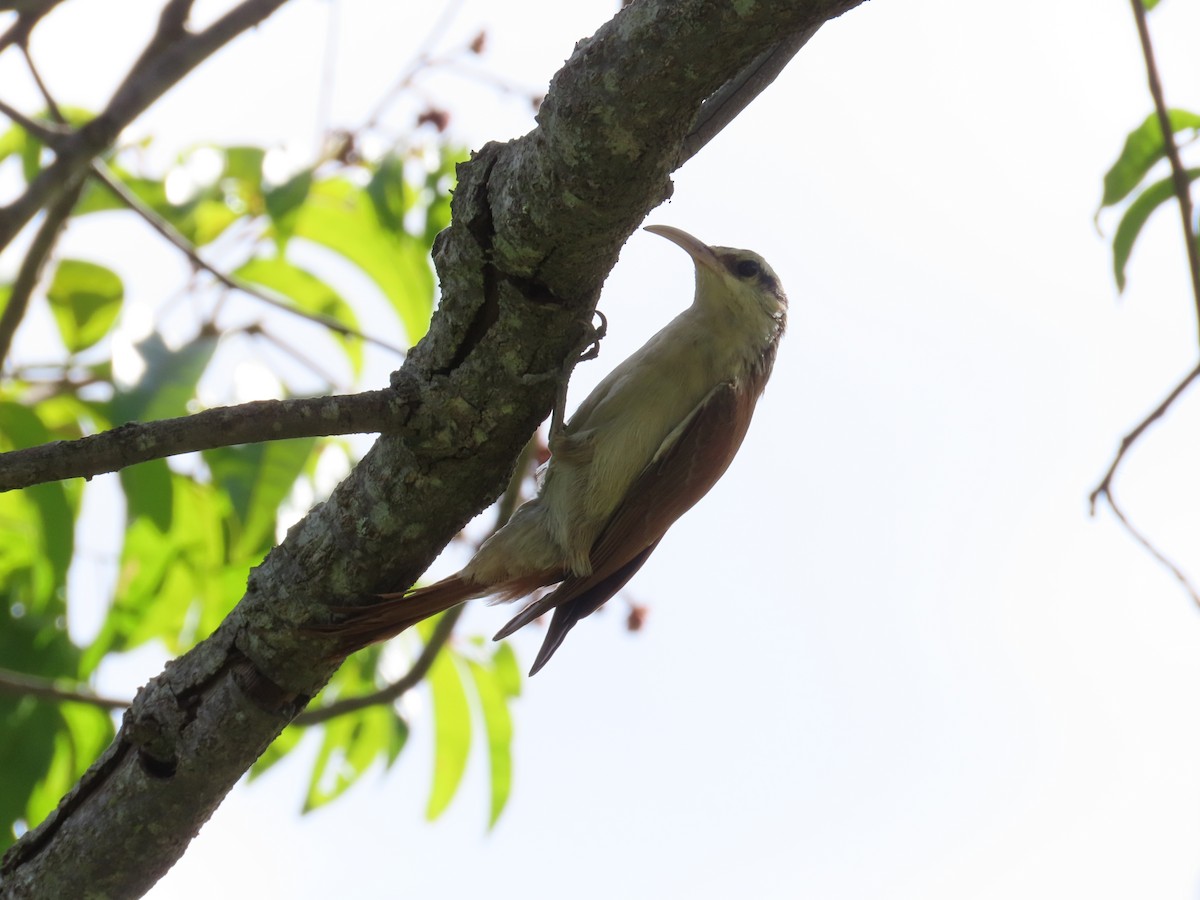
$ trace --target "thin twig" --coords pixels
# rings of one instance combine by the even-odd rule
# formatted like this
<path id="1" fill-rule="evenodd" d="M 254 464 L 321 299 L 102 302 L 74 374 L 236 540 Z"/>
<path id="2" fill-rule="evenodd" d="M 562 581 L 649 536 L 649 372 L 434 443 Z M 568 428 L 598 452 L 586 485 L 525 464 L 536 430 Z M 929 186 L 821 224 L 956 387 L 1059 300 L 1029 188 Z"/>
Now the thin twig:
<path id="1" fill-rule="evenodd" d="M 11 287 L 7 304 L 0 316 L 0 364 L 7 358 L 16 331 L 24 317 L 34 290 L 40 278 L 43 269 L 82 190 L 82 180 L 71 189 L 57 198 L 48 210 L 22 262 L 16 278 Z"/>
<path id="2" fill-rule="evenodd" d="M 1175 140 L 1154 55 L 1147 22 L 1144 0 L 1131 0 L 1147 71 L 1149 86 L 1162 132 L 1165 152 L 1170 164 L 1175 192 L 1179 205 L 1192 283 L 1194 302 L 1197 314 L 1197 327 L 1200 331 L 1200 251 L 1193 228 L 1193 207 L 1190 195 L 1189 179 L 1181 159 Z"/>
<path id="3" fill-rule="evenodd" d="M 391 388 L 351 395 L 281 400 L 264 400 L 208 410 L 189 416 L 143 423 L 131 422 L 101 433 L 70 441 L 59 441 L 0 454 L 0 492 L 76 477 L 90 478 L 98 474 L 117 471 L 137 463 L 205 449 L 264 441 L 358 433 L 393 432 L 407 422 L 416 398 Z"/>
<path id="4" fill-rule="evenodd" d="M 259 288 L 224 272 L 206 261 L 191 243 L 169 222 L 138 197 L 99 159 L 93 161 L 91 168 L 92 174 L 115 196 L 169 242 L 184 254 L 194 267 L 207 273 L 225 287 L 238 291 L 295 316 L 318 324 L 343 336 L 356 338 L 383 348 L 403 357 L 404 351 L 393 344 L 347 326 L 333 317 L 308 312 L 274 296 Z"/>
<path id="5" fill-rule="evenodd" d="M 1196 605 L 1200 607 L 1200 593 L 1181 569 L 1138 530 L 1134 527 L 1117 503 L 1111 489 L 1105 489 L 1104 495 L 1113 513 L 1129 534 L 1157 561 L 1175 577 Z"/>
<path id="6" fill-rule="evenodd" d="M 335 701 L 325 706 L 305 711 L 293 719 L 293 724 L 305 726 L 323 723 L 333 718 L 373 706 L 393 703 L 405 693 L 419 684 L 433 664 L 438 654 L 449 640 L 457 623 L 465 608 L 464 603 L 444 613 L 435 625 L 433 631 L 414 664 L 405 675 L 379 691 Z"/>
<path id="7" fill-rule="evenodd" d="M 1132 446 L 1151 425 L 1161 418 L 1193 381 L 1200 377 L 1200 364 L 1197 364 L 1176 386 L 1158 406 L 1148 415 L 1127 435 L 1122 440 L 1118 451 L 1104 477 L 1089 496 L 1090 512 L 1094 516 L 1098 498 L 1102 495 L 1111 494 L 1111 483 L 1119 466 L 1125 455 Z"/>
<path id="8" fill-rule="evenodd" d="M 108 710 L 126 709 L 130 704 L 128 700 L 113 699 L 82 690 L 62 688 L 53 680 L 0 668 L 0 694 L 46 699 L 61 702 L 77 702 Z"/>
<path id="9" fill-rule="evenodd" d="M 52 148 L 58 143 L 71 136 L 72 131 L 30 118 L 0 99 L 0 113 Z"/>

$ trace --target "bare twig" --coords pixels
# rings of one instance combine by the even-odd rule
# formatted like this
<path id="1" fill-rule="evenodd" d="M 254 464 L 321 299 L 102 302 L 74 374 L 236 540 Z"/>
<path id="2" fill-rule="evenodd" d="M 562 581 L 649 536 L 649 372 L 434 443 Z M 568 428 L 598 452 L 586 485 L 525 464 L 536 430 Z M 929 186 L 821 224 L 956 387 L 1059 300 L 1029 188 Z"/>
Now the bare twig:
<path id="1" fill-rule="evenodd" d="M 38 282 L 45 264 L 82 190 L 82 179 L 68 191 L 60 195 L 49 208 L 24 258 L 10 291 L 8 301 L 0 317 L 0 364 L 7 357 L 16 331 L 24 317 L 34 289 Z"/>
<path id="2" fill-rule="evenodd" d="M 1197 313 L 1197 326 L 1200 330 L 1200 251 L 1193 228 L 1193 209 L 1187 172 L 1183 165 L 1170 123 L 1169 114 L 1157 68 L 1147 22 L 1144 0 L 1131 0 L 1147 71 L 1149 87 L 1162 133 L 1165 152 L 1170 165 L 1175 193 L 1178 200 L 1192 283 L 1194 302 Z"/>
<path id="3" fill-rule="evenodd" d="M 46 122 L 40 122 L 27 116 L 0 99 L 0 113 L 49 146 L 53 147 L 67 138 L 72 134 L 71 130 L 58 127 Z"/>
<path id="4" fill-rule="evenodd" d="M 1200 593 L 1180 568 L 1139 531 L 1133 525 L 1116 502 L 1111 490 L 1106 488 L 1104 495 L 1111 510 L 1125 529 L 1146 551 L 1178 580 L 1185 591 L 1198 606 L 1200 606 Z"/>
<path id="5" fill-rule="evenodd" d="M 111 430 L 71 441 L 61 441 L 0 454 L 0 492 L 37 484 L 116 471 L 141 462 L 194 451 L 246 443 L 340 434 L 390 432 L 398 429 L 407 421 L 415 400 L 391 388 L 352 395 L 296 399 L 255 401 L 235 406 L 215 408 L 189 416 L 143 423 L 127 423 Z"/>
<path id="6" fill-rule="evenodd" d="M 1109 468 L 1101 481 L 1089 496 L 1090 512 L 1094 516 L 1098 497 L 1111 494 L 1111 484 L 1119 465 L 1128 451 L 1147 429 L 1164 415 L 1170 407 L 1188 387 L 1193 381 L 1200 377 L 1200 364 L 1197 364 L 1176 386 L 1158 406 L 1148 415 L 1127 435 L 1122 440 L 1119 448 Z"/>
<path id="7" fill-rule="evenodd" d="M 227 288 L 238 291 L 293 315 L 321 325 L 336 333 L 368 342 L 402 356 L 404 351 L 387 341 L 350 328 L 335 318 L 303 310 L 256 287 L 222 271 L 206 261 L 186 237 L 179 233 L 177 229 L 128 189 L 102 161 L 97 159 L 90 164 L 93 175 L 116 197 L 174 246 L 181 251 L 196 269 L 206 272 Z"/>
<path id="8" fill-rule="evenodd" d="M 108 710 L 124 709 L 130 705 L 129 701 L 105 697 L 86 691 L 60 687 L 56 681 L 36 676 L 0 668 L 0 694 L 32 697 L 60 702 L 77 702 Z"/>
<path id="9" fill-rule="evenodd" d="M 428 672 L 438 654 L 449 640 L 457 623 L 465 608 L 465 604 L 449 610 L 437 622 L 420 655 L 406 674 L 381 690 L 363 695 L 336 701 L 322 707 L 308 710 L 300 714 L 293 720 L 293 724 L 307 726 L 322 723 L 336 717 L 377 705 L 393 703 L 405 693 L 418 685 Z"/>

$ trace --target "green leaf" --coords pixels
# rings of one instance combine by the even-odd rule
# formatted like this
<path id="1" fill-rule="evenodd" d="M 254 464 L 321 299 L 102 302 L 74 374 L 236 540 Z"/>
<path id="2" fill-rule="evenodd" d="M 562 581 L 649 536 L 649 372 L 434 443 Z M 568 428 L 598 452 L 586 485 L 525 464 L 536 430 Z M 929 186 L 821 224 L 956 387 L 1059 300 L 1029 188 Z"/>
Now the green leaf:
<path id="1" fill-rule="evenodd" d="M 1100 208 L 1111 206 L 1121 201 L 1137 186 L 1156 162 L 1165 157 L 1165 146 L 1162 132 L 1157 115 L 1152 113 L 1146 120 L 1129 134 L 1119 157 L 1104 177 L 1104 192 Z M 1168 115 L 1173 135 L 1188 130 L 1200 128 L 1200 115 L 1183 110 L 1169 110 Z"/>
<path id="2" fill-rule="evenodd" d="M 315 438 L 307 438 L 218 448 L 206 451 L 203 455 L 218 488 L 226 493 L 231 501 L 233 515 L 229 525 L 230 560 L 257 562 L 275 542 L 275 529 L 278 507 L 289 494 L 313 452 L 316 442 Z"/>
<path id="3" fill-rule="evenodd" d="M 494 827 L 504 809 L 510 793 L 512 781 L 512 720 L 508 708 L 508 694 L 496 669 L 486 667 L 477 662 L 467 661 L 475 686 L 483 717 L 488 744 L 491 792 L 488 828 Z"/>
<path id="4" fill-rule="evenodd" d="M 263 193 L 263 163 L 266 151 L 261 147 L 243 146 L 225 147 L 225 168 L 220 180 L 224 189 L 243 205 L 246 212 L 252 215 L 260 214 L 265 208 Z"/>
<path id="5" fill-rule="evenodd" d="M 435 754 L 433 782 L 426 815 L 431 822 L 446 810 L 458 789 L 465 771 L 471 740 L 471 726 L 469 705 L 460 670 L 453 655 L 442 650 L 437 656 L 428 673 L 435 728 Z"/>
<path id="6" fill-rule="evenodd" d="M 381 704 L 333 718 L 324 723 L 322 745 L 317 756 L 303 808 L 306 813 L 333 800 L 358 780 L 377 759 L 382 758 L 389 767 L 401 751 L 408 737 L 408 726 L 391 704 Z M 324 705 L 324 697 L 334 700 L 350 696 L 362 696 L 375 690 L 375 674 L 380 653 L 376 649 L 351 658 L 335 676 L 313 708 Z"/>
<path id="7" fill-rule="evenodd" d="M 137 384 L 131 389 L 117 392 L 108 405 L 110 411 L 109 420 L 118 424 L 130 421 L 143 421 L 181 416 L 189 413 L 188 405 L 195 395 L 196 386 L 216 348 L 219 336 L 206 330 L 178 350 L 171 350 L 156 332 L 135 345 L 135 349 L 145 362 L 145 369 Z"/>
<path id="8" fill-rule="evenodd" d="M 173 492 L 169 467 L 164 459 L 157 459 L 122 469 L 118 474 L 126 499 L 126 521 L 131 522 L 144 517 L 160 532 L 165 532 L 170 528 L 173 512 Z"/>
<path id="9" fill-rule="evenodd" d="M 24 819 L 30 798 L 38 782 L 46 776 L 55 751 L 55 740 L 62 723 L 53 705 L 41 704 L 29 697 L 16 698 L 0 696 L 0 771 L 4 771 L 4 789 L 0 791 L 0 848 L 6 848 L 16 840 L 15 823 Z"/>
<path id="10" fill-rule="evenodd" d="M 368 183 L 366 191 L 371 200 L 378 220 L 387 230 L 398 234 L 404 232 L 404 218 L 409 208 L 407 197 L 407 187 L 404 180 L 404 166 L 402 160 L 394 154 L 389 153 L 379 164 Z"/>
<path id="11" fill-rule="evenodd" d="M 278 257 L 269 259 L 259 258 L 251 260 L 236 270 L 233 274 L 241 280 L 258 285 L 292 300 L 299 309 L 312 314 L 333 318 L 353 330 L 360 331 L 359 322 L 350 305 L 329 285 L 306 270 Z M 331 336 L 343 347 L 355 375 L 362 373 L 363 351 L 361 339 L 330 332 Z"/>
<path id="12" fill-rule="evenodd" d="M 274 227 L 280 248 L 286 244 L 293 231 L 299 210 L 307 198 L 313 183 L 313 171 L 304 170 L 291 178 L 283 184 L 268 190 L 265 196 L 265 205 L 267 213 Z"/>
<path id="13" fill-rule="evenodd" d="M 1123 291 L 1126 283 L 1125 270 L 1135 242 L 1142 228 L 1153 212 L 1162 204 L 1175 196 L 1173 179 L 1168 177 L 1149 186 L 1133 201 L 1125 211 L 1113 239 L 1113 262 L 1115 278 L 1119 291 Z M 1200 169 L 1187 170 L 1188 183 L 1200 177 Z"/>
<path id="14" fill-rule="evenodd" d="M 117 318 L 124 297 L 122 280 L 112 270 L 94 263 L 72 259 L 63 259 L 59 263 L 47 292 L 47 297 L 64 343 L 70 353 L 76 353 L 93 345 L 108 333 Z"/>
<path id="15" fill-rule="evenodd" d="M 95 707 L 79 703 L 63 703 L 56 710 L 60 722 L 54 738 L 54 748 L 46 774 L 34 787 L 30 794 L 26 809 L 26 820 L 31 823 L 38 823 L 55 808 L 60 800 L 113 739 L 115 732 L 111 718 L 108 713 Z"/>
<path id="16" fill-rule="evenodd" d="M 239 577 L 244 586 L 248 563 L 240 564 L 232 573 L 226 562 L 225 524 L 231 514 L 229 500 L 223 492 L 179 473 L 171 473 L 173 513 L 168 530 L 163 531 L 146 515 L 131 521 L 126 529 L 114 600 L 97 638 L 86 651 L 80 668 L 89 672 L 107 652 L 131 648 L 158 638 L 170 650 L 178 652 L 191 645 L 198 631 L 211 630 L 213 620 L 236 601 L 239 591 L 229 586 Z"/>
<path id="17" fill-rule="evenodd" d="M 28 592 L 23 601 L 32 610 L 45 609 L 53 599 L 53 592 L 64 584 L 73 553 L 75 517 L 78 511 L 78 490 L 69 491 L 62 481 L 30 486 L 19 493 L 0 495 L 0 528 L 27 542 L 24 546 L 0 546 L 0 558 L 9 557 L 3 566 L 27 568 L 27 576 L 34 580 L 25 582 Z M 56 438 L 34 410 L 13 402 L 0 402 L 0 442 L 15 450 L 46 443 Z M 15 557 L 25 559 L 25 565 L 14 562 Z M 27 558 L 25 551 L 34 554 Z"/>
<path id="18" fill-rule="evenodd" d="M 1144 8 L 1148 11 L 1153 10 L 1158 4 L 1160 0 L 1142 0 Z"/>
<path id="19" fill-rule="evenodd" d="M 427 330 L 432 311 L 434 283 L 426 245 L 407 233 L 388 230 L 379 220 L 375 206 L 364 190 L 344 179 L 337 178 L 321 182 L 313 186 L 308 199 L 298 212 L 294 234 L 322 245 L 353 263 L 375 282 L 400 318 L 411 341 L 415 344 Z"/>

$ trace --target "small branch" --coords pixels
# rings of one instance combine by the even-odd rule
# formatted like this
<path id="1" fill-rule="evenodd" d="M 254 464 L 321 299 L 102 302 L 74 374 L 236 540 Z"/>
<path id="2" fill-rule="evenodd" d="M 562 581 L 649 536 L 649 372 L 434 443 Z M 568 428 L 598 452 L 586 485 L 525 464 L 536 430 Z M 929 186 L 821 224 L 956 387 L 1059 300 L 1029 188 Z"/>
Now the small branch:
<path id="1" fill-rule="evenodd" d="M 55 201 L 48 210 L 24 258 L 10 291 L 8 301 L 0 317 L 0 364 L 7 358 L 16 331 L 24 317 L 30 300 L 46 263 L 68 218 L 80 195 L 84 182 L 80 181 Z"/>
<path id="2" fill-rule="evenodd" d="M 73 134 L 69 128 L 56 127 L 48 123 L 38 121 L 27 116 L 0 99 L 0 113 L 52 148 Z"/>
<path id="3" fill-rule="evenodd" d="M 73 477 L 88 478 L 128 467 L 133 464 L 189 452 L 239 444 L 286 439 L 359 433 L 393 432 L 406 423 L 415 401 L 392 388 L 352 395 L 282 400 L 267 400 L 211 409 L 194 415 L 145 423 L 128 423 L 105 432 L 70 441 L 60 441 L 0 454 L 0 492 Z"/>
<path id="4" fill-rule="evenodd" d="M 1200 607 L 1200 593 L 1180 568 L 1162 552 L 1153 545 L 1151 541 L 1135 528 L 1118 505 L 1110 489 L 1105 489 L 1104 495 L 1111 510 L 1125 529 L 1148 553 L 1175 577 L 1196 605 Z"/>
<path id="5" fill-rule="evenodd" d="M 436 623 L 429 639 L 411 668 L 404 676 L 379 691 L 330 703 L 326 706 L 305 711 L 292 720 L 294 725 L 308 726 L 322 723 L 330 719 L 376 705 L 393 703 L 405 693 L 418 685 L 428 672 L 438 654 L 448 641 L 465 608 L 463 604 L 446 612 Z"/>
<path id="6" fill-rule="evenodd" d="M 1090 514 L 1095 515 L 1097 500 L 1103 495 L 1107 496 L 1112 506 L 1111 484 L 1119 465 L 1130 448 L 1152 424 L 1161 418 L 1193 381 L 1200 377 L 1200 364 L 1198 364 L 1137 427 L 1122 439 L 1119 449 L 1103 479 L 1089 496 Z"/>
<path id="7" fill-rule="evenodd" d="M 20 6 L 17 20 L 0 38 L 0 52 L 15 44 L 21 46 L 25 45 L 34 26 L 48 13 L 63 0 L 30 0 Z"/>
<path id="8" fill-rule="evenodd" d="M 1194 302 L 1197 313 L 1197 326 L 1200 330 L 1200 251 L 1193 228 L 1193 214 L 1188 175 L 1183 165 L 1170 123 L 1169 116 L 1151 42 L 1143 0 L 1131 0 L 1147 71 L 1149 86 L 1162 132 L 1165 152 L 1170 164 L 1175 192 L 1178 199 L 1192 283 Z"/>
<path id="9" fill-rule="evenodd" d="M 90 692 L 71 689 L 62 688 L 53 680 L 0 668 L 0 694 L 40 698 L 61 702 L 77 702 L 108 710 L 126 709 L 129 705 L 129 701 L 103 697 Z"/>

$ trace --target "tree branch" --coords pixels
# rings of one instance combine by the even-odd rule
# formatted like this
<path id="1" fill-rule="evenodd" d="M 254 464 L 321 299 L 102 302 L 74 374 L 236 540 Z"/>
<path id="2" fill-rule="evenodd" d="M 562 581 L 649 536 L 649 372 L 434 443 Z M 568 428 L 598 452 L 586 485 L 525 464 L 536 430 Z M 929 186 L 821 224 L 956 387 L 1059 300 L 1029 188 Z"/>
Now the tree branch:
<path id="1" fill-rule="evenodd" d="M 1111 484 L 1118 468 L 1126 453 L 1148 428 L 1162 417 L 1171 406 L 1200 374 L 1200 364 L 1197 364 L 1172 390 L 1163 401 L 1128 434 L 1122 439 L 1118 451 L 1105 475 L 1089 496 L 1090 512 L 1094 516 L 1098 499 L 1103 495 L 1110 494 Z"/>
<path id="2" fill-rule="evenodd" d="M 1193 227 L 1193 207 L 1190 195 L 1190 184 L 1187 172 L 1183 165 L 1174 136 L 1155 59 L 1143 0 L 1131 0 L 1146 68 L 1149 87 L 1162 133 L 1165 152 L 1170 165 L 1175 194 L 1178 200 L 1192 285 L 1195 308 L 1197 313 L 1197 328 L 1200 329 L 1200 250 Z"/>
<path id="3" fill-rule="evenodd" d="M 131 422 L 101 433 L 69 441 L 60 441 L 0 454 L 0 492 L 76 477 L 90 478 L 98 474 L 117 471 L 140 462 L 219 447 L 276 440 L 358 433 L 394 432 L 404 424 L 412 413 L 413 395 L 406 396 L 392 388 L 352 395 L 255 401 L 235 406 L 214 408 L 193 415 L 144 423 Z"/>
<path id="4" fill-rule="evenodd" d="M 28 696 L 60 702 L 77 702 L 107 710 L 123 709 L 129 707 L 129 701 L 103 697 L 90 692 L 58 687 L 56 681 L 5 669 L 0 669 L 0 694 L 15 696 Z"/>
<path id="5" fill-rule="evenodd" d="M 175 661 L 138 694 L 113 745 L 47 821 L 25 835 L 0 864 L 0 889 L 24 896 L 131 895 L 145 890 L 172 864 L 237 779 L 328 679 L 341 660 L 312 625 L 329 620 L 329 608 L 410 585 L 470 518 L 502 492 L 518 454 L 551 408 L 567 358 L 588 330 L 599 291 L 627 236 L 671 191 L 670 177 L 703 101 L 788 34 L 799 33 L 858 4 L 859 0 L 805 0 L 787 4 L 730 4 L 701 0 L 640 0 L 581 43 L 551 85 L 534 131 L 506 144 L 489 144 L 459 168 L 450 226 L 434 243 L 443 297 L 428 334 L 408 355 L 399 376 L 417 393 L 402 433 L 384 434 L 327 501 L 312 510 L 251 574 L 245 596 L 215 634 Z M 113 867 L 115 858 L 136 862 Z M 129 825 L 151 821 L 154 829 Z"/>
<path id="6" fill-rule="evenodd" d="M 162 95 L 218 49 L 246 30 L 258 24 L 284 4 L 287 0 L 244 0 L 204 30 L 195 34 L 180 30 L 177 39 L 163 44 L 158 31 L 103 112 L 58 146 L 55 160 L 40 172 L 18 199 L 0 209 L 0 248 L 6 247 L 37 211 L 62 193 L 80 178 L 92 159 L 110 146 L 124 128 Z M 164 13 L 161 23 L 175 21 Z M 167 9 L 178 8 L 178 2 L 172 0 Z"/>

